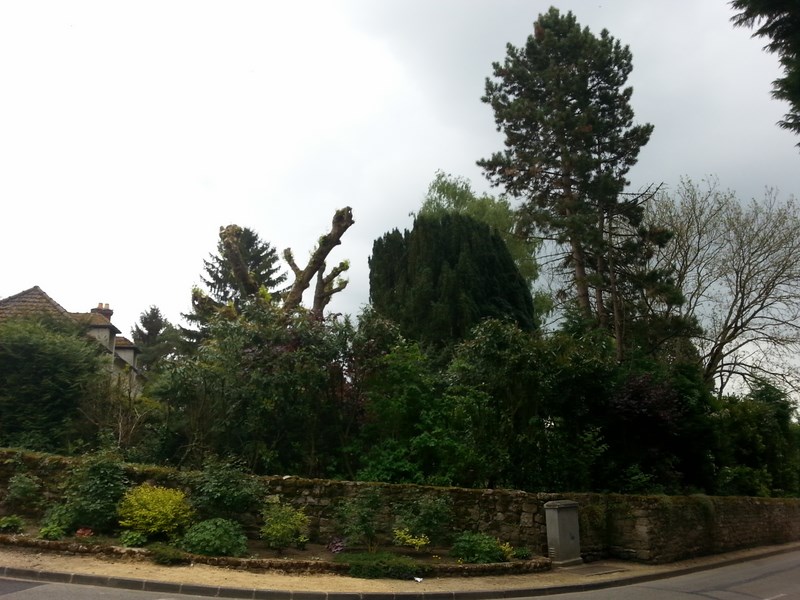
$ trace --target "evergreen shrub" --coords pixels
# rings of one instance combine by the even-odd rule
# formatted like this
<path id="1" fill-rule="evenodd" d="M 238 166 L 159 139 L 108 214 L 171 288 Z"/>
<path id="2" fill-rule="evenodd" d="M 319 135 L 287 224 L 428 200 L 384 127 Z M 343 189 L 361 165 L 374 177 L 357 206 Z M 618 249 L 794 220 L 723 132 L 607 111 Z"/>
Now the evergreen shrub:
<path id="1" fill-rule="evenodd" d="M 506 553 L 503 547 L 498 540 L 486 534 L 474 532 L 464 532 L 455 537 L 450 554 L 455 558 L 467 563 L 475 563 L 479 564 L 507 562 Z"/>
<path id="2" fill-rule="evenodd" d="M 125 547 L 131 548 L 142 547 L 147 543 L 147 537 L 139 532 L 128 530 L 121 532 L 119 539 L 121 544 Z"/>
<path id="3" fill-rule="evenodd" d="M 408 580 L 417 577 L 426 576 L 430 569 L 418 563 L 409 557 L 383 552 L 373 552 L 369 553 L 347 553 L 337 554 L 335 560 L 349 565 L 349 575 L 353 577 L 372 579 L 383 578 Z"/>
<path id="4" fill-rule="evenodd" d="M 157 564 L 172 566 L 170 565 L 189 564 L 192 558 L 185 552 L 173 546 L 160 542 L 156 542 L 147 547 L 150 551 L 152 560 Z"/>
<path id="5" fill-rule="evenodd" d="M 5 505 L 12 509 L 28 512 L 35 510 L 39 503 L 41 497 L 42 483 L 38 477 L 25 473 L 19 473 L 12 476 L 9 480 L 5 500 Z"/>
<path id="6" fill-rule="evenodd" d="M 81 527 L 106 532 L 111 531 L 116 525 L 116 507 L 128 487 L 128 482 L 123 463 L 118 455 L 112 452 L 99 452 L 82 460 L 70 474 L 65 495 L 64 524 L 68 532 Z"/>
<path id="7" fill-rule="evenodd" d="M 193 483 L 192 503 L 197 509 L 200 514 L 206 517 L 215 517 L 224 516 L 230 518 L 249 512 L 258 502 L 261 492 L 261 488 L 257 480 L 250 475 L 237 461 L 221 461 L 217 459 L 211 459 L 206 461 L 203 469 Z"/>
<path id="8" fill-rule="evenodd" d="M 216 518 L 200 522 L 190 527 L 180 542 L 180 548 L 191 553 L 212 556 L 245 556 L 247 552 L 247 539 L 242 530 L 241 525 L 234 521 L 220 518 Z"/>

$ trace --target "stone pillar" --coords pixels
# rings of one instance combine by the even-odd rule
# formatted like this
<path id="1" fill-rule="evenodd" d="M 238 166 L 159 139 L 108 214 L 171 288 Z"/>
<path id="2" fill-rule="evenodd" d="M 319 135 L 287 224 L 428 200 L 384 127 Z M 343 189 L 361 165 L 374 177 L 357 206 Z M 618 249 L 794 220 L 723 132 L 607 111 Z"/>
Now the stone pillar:
<path id="1" fill-rule="evenodd" d="M 548 548 L 548 553 L 554 566 L 569 566 L 582 564 L 582 559 L 580 555 L 580 545 L 578 511 L 578 504 L 570 500 L 559 500 L 545 503 L 546 525 Z"/>

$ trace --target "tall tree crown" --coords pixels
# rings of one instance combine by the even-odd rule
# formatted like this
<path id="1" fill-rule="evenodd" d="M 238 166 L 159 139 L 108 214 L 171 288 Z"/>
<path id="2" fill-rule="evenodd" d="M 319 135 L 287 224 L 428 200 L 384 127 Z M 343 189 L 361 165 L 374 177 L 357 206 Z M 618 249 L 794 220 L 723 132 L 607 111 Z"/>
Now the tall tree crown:
<path id="1" fill-rule="evenodd" d="M 633 111 L 630 105 L 632 88 L 624 87 L 632 68 L 630 50 L 603 30 L 599 37 L 580 27 L 572 13 L 562 15 L 552 7 L 549 12 L 540 16 L 524 48 L 508 44 L 505 62 L 493 64 L 494 79 L 487 79 L 483 101 L 492 106 L 498 130 L 504 132 L 506 150 L 478 162 L 493 183 L 541 208 L 549 207 L 549 219 L 539 219 L 540 226 L 548 220 L 559 223 L 577 206 L 591 199 L 595 202 L 614 202 L 627 183 L 625 174 L 636 162 L 640 149 L 648 141 L 653 128 L 650 124 L 633 126 Z"/>
<path id="2" fill-rule="evenodd" d="M 497 129 L 505 135 L 505 150 L 479 162 L 488 179 L 522 201 L 519 212 L 521 230 L 564 246 L 563 265 L 570 271 L 576 302 L 583 318 L 606 328 L 612 321 L 620 349 L 624 335 L 625 308 L 623 277 L 639 259 L 654 236 L 640 227 L 647 194 L 627 195 L 624 191 L 629 181 L 625 177 L 652 133 L 652 125 L 633 125 L 632 88 L 624 86 L 632 69 L 630 50 L 603 30 L 598 37 L 579 25 L 571 12 L 563 15 L 553 7 L 546 14 L 540 15 L 524 47 L 508 46 L 504 63 L 493 63 L 494 78 L 487 79 L 484 101 L 493 107 Z"/>
<path id="3" fill-rule="evenodd" d="M 370 299 L 377 312 L 397 322 L 404 335 L 442 348 L 464 337 L 472 326 L 488 317 L 514 321 L 527 330 L 534 329 L 533 305 L 529 289 L 514 263 L 503 240 L 485 224 L 461 214 L 445 214 L 439 217 L 417 217 L 412 230 L 404 233 L 394 230 L 375 241 L 370 261 Z"/>
<path id="4" fill-rule="evenodd" d="M 241 228 L 239 235 L 232 239 L 235 244 L 247 270 L 255 285 L 273 292 L 286 280 L 286 274 L 281 272 L 276 251 L 268 242 L 262 240 L 251 228 Z M 203 261 L 206 276 L 201 276 L 203 283 L 207 286 L 210 296 L 219 303 L 226 303 L 247 295 L 241 275 L 237 275 L 237 264 L 226 245 L 223 228 L 217 246 L 217 254 L 209 254 L 209 259 Z"/>

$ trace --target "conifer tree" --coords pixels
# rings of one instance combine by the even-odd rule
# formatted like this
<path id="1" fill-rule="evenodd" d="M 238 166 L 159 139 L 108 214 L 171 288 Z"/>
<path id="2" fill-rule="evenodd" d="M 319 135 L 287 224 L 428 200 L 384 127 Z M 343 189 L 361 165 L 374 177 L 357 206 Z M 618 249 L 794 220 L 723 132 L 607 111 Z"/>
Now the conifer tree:
<path id="1" fill-rule="evenodd" d="M 507 246 L 521 274 L 530 285 L 538 277 L 538 267 L 535 256 L 539 246 L 535 241 L 517 233 L 515 213 L 509 201 L 502 197 L 494 197 L 488 194 L 476 194 L 469 180 L 438 171 L 430 185 L 422 205 L 415 216 L 437 217 L 447 213 L 464 214 L 488 225 L 500 234 Z"/>
<path id="2" fill-rule="evenodd" d="M 149 371 L 154 369 L 167 356 L 175 352 L 179 344 L 179 332 L 163 315 L 158 307 L 153 305 L 146 311 L 140 314 L 139 321 L 131 331 L 133 340 L 141 351 L 137 363 L 142 370 Z"/>
<path id="3" fill-rule="evenodd" d="M 490 317 L 516 322 L 524 330 L 534 330 L 533 304 L 528 286 L 520 274 L 502 238 L 485 224 L 461 214 L 444 214 L 438 217 L 417 217 L 413 229 L 402 234 L 395 230 L 376 240 L 370 260 L 370 299 L 377 313 L 398 323 L 404 336 L 438 348 L 448 347 L 465 336 L 470 329 L 483 319 Z"/>
<path id="4" fill-rule="evenodd" d="M 286 274 L 279 271 L 277 251 L 267 242 L 262 240 L 251 228 L 241 228 L 235 224 L 220 228 L 217 254 L 209 254 L 209 260 L 203 260 L 205 275 L 200 278 L 207 287 L 208 293 L 196 287 L 192 292 L 192 311 L 182 315 L 188 322 L 202 331 L 212 317 L 231 302 L 235 307 L 240 306 L 242 299 L 253 296 L 261 289 L 269 291 L 275 299 L 281 294 L 277 289 L 286 279 Z M 192 345 L 202 340 L 202 333 L 192 329 L 181 327 L 181 333 Z"/>
<path id="5" fill-rule="evenodd" d="M 652 125 L 633 125 L 632 88 L 624 86 L 632 68 L 630 50 L 603 30 L 598 37 L 579 25 L 571 12 L 563 15 L 553 7 L 547 13 L 540 15 L 524 48 L 508 44 L 505 62 L 493 64 L 494 79 L 487 79 L 484 101 L 493 107 L 497 129 L 505 134 L 505 150 L 479 162 L 489 180 L 520 200 L 520 228 L 532 236 L 550 240 L 565 250 L 563 264 L 568 267 L 581 318 L 614 331 L 621 352 L 626 319 L 625 287 L 633 281 L 659 288 L 659 274 L 637 272 L 653 245 L 663 244 L 667 233 L 642 227 L 643 205 L 653 194 L 625 194 L 626 176 L 652 132 Z"/>
<path id="6" fill-rule="evenodd" d="M 256 287 L 263 287 L 273 293 L 286 279 L 286 273 L 281 273 L 276 250 L 267 242 L 262 240 L 251 228 L 243 227 L 234 243 Z M 206 276 L 201 276 L 202 281 L 207 286 L 211 299 L 223 304 L 249 294 L 240 275 L 238 277 L 235 269 L 236 263 L 230 251 L 226 248 L 222 233 L 226 229 L 221 229 L 220 239 L 217 245 L 217 254 L 209 254 L 209 259 L 203 261 Z"/>
<path id="7" fill-rule="evenodd" d="M 789 111 L 778 125 L 800 135 L 800 4 L 795 0 L 731 0 L 730 5 L 739 12 L 731 18 L 736 26 L 756 27 L 753 35 L 769 39 L 765 49 L 770 52 L 777 54 L 785 74 L 773 82 L 772 97 L 789 103 L 790 107 Z"/>

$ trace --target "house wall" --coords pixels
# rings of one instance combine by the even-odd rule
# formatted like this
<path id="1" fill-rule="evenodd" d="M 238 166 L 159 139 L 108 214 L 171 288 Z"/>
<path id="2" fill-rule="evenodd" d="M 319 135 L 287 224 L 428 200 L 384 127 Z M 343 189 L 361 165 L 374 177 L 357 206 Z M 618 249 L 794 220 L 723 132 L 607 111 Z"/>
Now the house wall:
<path id="1" fill-rule="evenodd" d="M 90 327 L 86 333 L 97 340 L 107 348 L 113 352 L 114 350 L 114 336 L 109 328 L 105 327 Z"/>
<path id="2" fill-rule="evenodd" d="M 116 354 L 124 361 L 130 366 L 135 368 L 136 364 L 136 354 L 134 348 L 122 348 L 116 347 Z"/>

